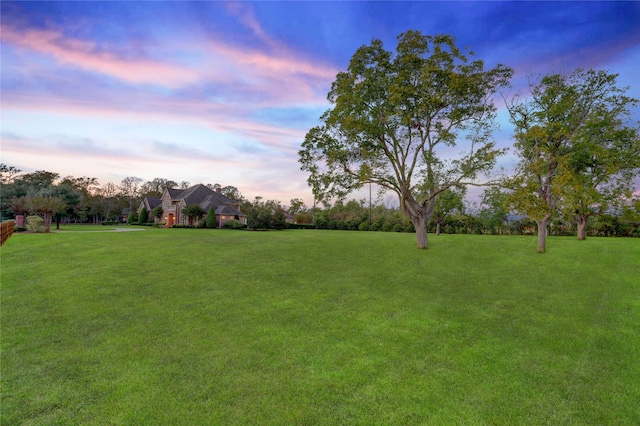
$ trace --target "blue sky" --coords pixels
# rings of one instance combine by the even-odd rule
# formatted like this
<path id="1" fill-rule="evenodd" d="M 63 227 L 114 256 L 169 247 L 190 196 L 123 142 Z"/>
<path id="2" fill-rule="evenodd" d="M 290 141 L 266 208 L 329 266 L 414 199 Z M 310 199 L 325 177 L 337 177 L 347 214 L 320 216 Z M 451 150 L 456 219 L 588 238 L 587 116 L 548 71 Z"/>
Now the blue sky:
<path id="1" fill-rule="evenodd" d="M 135 175 L 147 181 L 157 177 L 194 183 L 217 183 L 236 186 L 248 199 L 258 195 L 283 201 L 298 197 L 312 203 L 311 192 L 296 157 L 305 134 L 329 105 L 325 97 L 337 72 L 344 70 L 356 49 L 378 37 L 393 51 L 397 35 L 412 28 L 427 34 L 449 33 L 456 37 L 459 46 L 469 46 L 489 67 L 501 62 L 515 69 L 514 90 L 524 88 L 527 74 L 572 70 L 578 67 L 603 69 L 620 74 L 619 84 L 632 86 L 628 94 L 640 99 L 640 2 L 497 2 L 95 2 L 1 2 L 1 161 L 26 171 L 47 170 L 65 175 L 97 177 L 102 185 Z M 501 131 L 494 135 L 501 146 L 509 146 L 512 130 L 504 112 L 500 113 Z M 515 158 L 509 155 L 500 161 L 506 167 L 513 166 Z M 640 120 L 640 113 L 634 110 L 634 120 Z"/>

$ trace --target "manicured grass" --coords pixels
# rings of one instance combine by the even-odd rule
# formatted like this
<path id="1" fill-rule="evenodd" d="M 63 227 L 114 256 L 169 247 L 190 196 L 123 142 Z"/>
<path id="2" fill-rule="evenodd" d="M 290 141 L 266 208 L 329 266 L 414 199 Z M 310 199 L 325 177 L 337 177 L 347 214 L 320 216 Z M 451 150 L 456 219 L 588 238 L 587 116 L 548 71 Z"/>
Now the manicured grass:
<path id="1" fill-rule="evenodd" d="M 547 254 L 535 253 L 535 237 L 456 235 L 430 236 L 430 250 L 417 251 L 413 234 L 297 230 L 261 232 L 148 228 L 143 232 L 65 232 L 46 234 L 14 234 L 2 249 L 1 323 L 2 424 L 238 424 L 479 424 L 638 425 L 640 419 L 640 240 L 549 238 Z"/>

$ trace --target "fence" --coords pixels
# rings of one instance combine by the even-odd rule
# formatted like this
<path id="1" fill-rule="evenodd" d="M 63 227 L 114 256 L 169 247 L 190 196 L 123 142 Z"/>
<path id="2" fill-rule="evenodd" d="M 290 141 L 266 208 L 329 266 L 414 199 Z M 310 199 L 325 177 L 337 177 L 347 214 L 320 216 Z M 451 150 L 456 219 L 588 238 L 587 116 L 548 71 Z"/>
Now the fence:
<path id="1" fill-rule="evenodd" d="M 0 246 L 4 244 L 7 239 L 13 234 L 15 225 L 15 221 L 13 220 L 9 220 L 1 223 L 0 236 L 1 234 L 0 242 Z"/>

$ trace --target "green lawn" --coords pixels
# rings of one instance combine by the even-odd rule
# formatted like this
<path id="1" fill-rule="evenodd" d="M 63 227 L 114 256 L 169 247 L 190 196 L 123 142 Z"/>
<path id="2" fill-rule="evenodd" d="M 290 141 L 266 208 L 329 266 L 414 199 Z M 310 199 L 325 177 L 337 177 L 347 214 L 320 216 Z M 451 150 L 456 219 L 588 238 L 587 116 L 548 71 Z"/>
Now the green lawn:
<path id="1" fill-rule="evenodd" d="M 573 238 L 549 238 L 547 254 L 535 253 L 535 237 L 456 235 L 430 236 L 430 250 L 416 250 L 414 234 L 306 230 L 258 232 L 148 228 L 139 232 L 69 232 L 73 227 L 49 234 L 14 234 L 1 250 L 1 420 L 3 425 L 97 424 L 206 425 L 363 424 L 472 424 L 640 425 L 640 240 L 592 238 L 581 242 Z"/>

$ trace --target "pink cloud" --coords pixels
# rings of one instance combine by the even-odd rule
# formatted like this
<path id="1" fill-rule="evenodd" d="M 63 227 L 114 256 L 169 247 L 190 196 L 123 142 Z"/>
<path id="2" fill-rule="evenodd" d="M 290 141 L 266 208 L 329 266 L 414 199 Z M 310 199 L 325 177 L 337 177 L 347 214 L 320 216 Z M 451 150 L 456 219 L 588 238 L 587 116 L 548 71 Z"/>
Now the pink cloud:
<path id="1" fill-rule="evenodd" d="M 98 101 L 33 95 L 20 95 L 8 94 L 3 96 L 3 103 L 2 107 L 3 111 L 20 110 L 32 113 L 41 112 L 62 115 L 76 118 L 87 117 L 105 120 L 119 120 L 187 124 L 211 129 L 217 132 L 226 133 L 234 139 L 276 150 L 283 153 L 292 154 L 297 152 L 299 143 L 304 137 L 304 131 L 280 126 L 265 124 L 249 119 L 239 111 L 227 105 L 187 99 L 175 100 L 140 94 L 136 105 L 126 104 L 126 97 L 120 97 L 125 103 L 103 99 Z"/>
<path id="2" fill-rule="evenodd" d="M 198 66 L 187 67 L 143 58 L 127 58 L 107 47 L 100 46 L 95 42 L 66 37 L 60 30 L 19 29 L 5 25 L 1 27 L 1 41 L 19 48 L 53 57 L 60 65 L 67 65 L 109 76 L 132 84 L 153 84 L 175 89 L 194 84 L 220 83 L 220 90 L 226 91 L 230 98 L 224 101 L 245 101 L 243 97 L 257 97 L 254 106 L 268 106 L 282 104 L 319 103 L 324 101 L 328 89 L 338 70 L 333 67 L 302 58 L 270 39 L 252 16 L 243 18 L 260 38 L 268 41 L 269 51 L 265 52 L 232 45 L 220 40 L 191 41 L 180 46 L 181 53 L 186 53 L 200 62 Z"/>
<path id="3" fill-rule="evenodd" d="M 74 66 L 87 70 L 114 77 L 127 82 L 138 84 L 150 83 L 174 88 L 183 86 L 197 81 L 198 76 L 196 72 L 185 67 L 166 64 L 144 59 L 130 59 L 119 57 L 116 53 L 100 48 L 95 42 L 75 39 L 66 37 L 62 32 L 56 30 L 20 29 L 21 30 L 2 24 L 0 34 L 3 43 L 8 43 L 21 48 L 52 56 L 61 64 Z"/>

